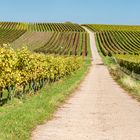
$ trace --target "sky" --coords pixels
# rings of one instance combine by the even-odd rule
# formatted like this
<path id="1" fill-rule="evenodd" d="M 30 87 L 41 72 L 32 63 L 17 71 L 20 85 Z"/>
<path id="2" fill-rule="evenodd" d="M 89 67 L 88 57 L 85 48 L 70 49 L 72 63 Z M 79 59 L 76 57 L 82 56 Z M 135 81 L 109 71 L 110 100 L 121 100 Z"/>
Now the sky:
<path id="1" fill-rule="evenodd" d="M 125 24 L 136 25 L 140 25 L 140 0 L 0 0 L 0 21 L 8 21 L 29 22 L 64 22 L 71 21 L 71 22 L 83 24 L 87 23 L 100 24 Z"/>

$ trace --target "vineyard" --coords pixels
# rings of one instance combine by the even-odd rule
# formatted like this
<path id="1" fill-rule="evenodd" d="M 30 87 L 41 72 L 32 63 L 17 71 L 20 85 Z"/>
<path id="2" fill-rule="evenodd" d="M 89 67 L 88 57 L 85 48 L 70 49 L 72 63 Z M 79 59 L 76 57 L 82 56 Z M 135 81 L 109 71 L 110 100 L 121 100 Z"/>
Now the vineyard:
<path id="1" fill-rule="evenodd" d="M 11 99 L 14 97 L 20 97 L 27 93 L 36 93 L 40 89 L 47 83 L 51 83 L 57 81 L 62 78 L 72 74 L 75 71 L 82 67 L 83 60 L 81 56 L 86 56 L 88 52 L 87 51 L 87 47 L 89 43 L 89 38 L 88 34 L 81 26 L 77 24 L 67 23 L 27 23 L 5 22 L 0 22 L 0 82 L 0 100 L 1 102 L 6 99 Z"/>
<path id="2" fill-rule="evenodd" d="M 96 39 L 101 50 L 104 55 L 108 55 L 110 56 L 114 54 L 139 54 L 140 52 L 140 39 L 139 41 L 140 35 L 140 26 L 122 26 L 104 25 L 87 25 L 87 27 L 95 32 L 96 32 Z"/>
<path id="3" fill-rule="evenodd" d="M 19 59 L 19 53 L 22 57 L 22 51 L 28 56 L 35 57 L 31 55 L 32 51 L 35 56 L 43 59 L 42 62 L 46 59 L 43 54 L 49 54 L 65 56 L 82 56 L 80 55 L 86 56 L 88 52 L 87 51 L 87 47 L 89 44 L 89 36 L 87 32 L 81 26 L 77 24 L 67 23 L 27 23 L 5 22 L 0 22 L 0 46 L 10 46 L 9 49 L 11 50 L 7 50 L 7 47 L 2 47 L 1 52 L 2 50 L 2 54 L 5 48 L 7 52 L 12 52 L 11 47 L 12 47 L 16 57 L 12 57 L 15 59 Z M 139 74 L 139 65 L 140 43 L 140 26 L 110 25 L 98 25 L 91 24 L 87 25 L 83 25 L 94 32 L 96 41 L 100 49 L 104 56 L 113 56 L 121 67 L 125 68 L 135 73 Z M 26 86 L 31 89 L 31 84 L 33 80 L 33 76 L 27 83 L 25 81 L 20 83 L 14 79 L 6 80 L 10 82 L 14 81 L 14 86 L 7 83 L 1 86 L 1 99 L 3 96 L 3 90 L 7 89 L 8 93 L 6 97 L 11 98 L 11 94 L 9 88 L 17 87 L 21 87 L 18 85 L 22 85 L 22 91 L 23 93 Z M 42 78 L 37 78 L 37 85 L 41 83 L 43 85 L 40 81 L 42 81 Z M 22 46 L 26 46 L 28 49 L 28 51 L 26 50 L 18 51 L 21 50 Z M 1 83 L 4 84 L 5 79 L 2 79 L 7 77 L 1 77 Z M 22 79 L 20 75 L 17 79 Z M 17 72 L 17 76 L 21 72 Z M 53 56 L 50 56 L 50 61 Z M 4 64 L 9 66 L 11 64 Z M 27 74 L 20 74 L 25 76 Z M 17 71 L 20 70 L 16 67 Z M 42 53 L 39 55 L 36 53 Z M 38 71 L 36 69 L 35 73 Z M 60 59 L 62 58 L 57 58 Z M 37 68 L 32 68 L 35 69 Z"/>
<path id="4" fill-rule="evenodd" d="M 29 50 L 37 52 L 41 52 L 51 54 L 71 55 L 84 55 L 84 57 L 87 53 L 88 35 L 84 29 L 80 26 L 78 24 L 66 23 L 26 23 L 6 22 L 1 22 L 0 25 L 0 45 L 6 44 L 10 44 L 12 48 L 16 49 L 21 48 L 24 44 L 24 46 L 28 46 Z"/>
<path id="5" fill-rule="evenodd" d="M 12 41 L 11 46 L 15 49 L 19 48 L 23 45 L 26 44 L 31 51 L 47 53 L 52 54 L 70 55 L 86 55 L 87 51 L 88 35 L 86 32 L 49 32 L 27 32 L 19 38 L 13 42 Z"/>
<path id="6" fill-rule="evenodd" d="M 31 52 L 26 48 L 20 49 L 22 50 L 15 51 L 9 46 L 5 47 L 0 48 L 0 102 L 4 99 L 11 99 L 16 96 L 16 97 L 20 97 L 24 95 L 26 93 L 30 93 L 30 92 L 34 93 L 46 85 L 46 83 L 51 83 L 57 81 L 62 78 L 68 75 L 70 75 L 75 71 L 79 69 L 82 65 L 83 61 L 82 57 L 76 56 L 57 56 L 41 54 Z"/>
<path id="7" fill-rule="evenodd" d="M 133 26 L 109 25 L 98 25 L 91 24 L 87 25 L 83 25 L 85 26 L 91 30 L 95 32 L 96 41 L 101 51 L 104 55 L 105 56 L 114 56 L 117 62 L 124 71 L 125 69 L 125 72 L 129 73 L 133 72 L 132 73 L 140 74 L 140 33 L 140 26 Z M 130 72 L 126 72 L 128 71 L 130 71 Z"/>
<path id="8" fill-rule="evenodd" d="M 87 27 L 91 30 L 95 32 L 97 32 L 100 31 L 98 32 L 103 31 L 140 31 L 140 26 L 136 25 L 138 26 L 123 25 L 112 25 L 98 24 L 86 24 L 82 25 Z"/>
<path id="9" fill-rule="evenodd" d="M 50 31 L 53 32 L 68 32 L 72 31 L 79 32 L 83 32 L 85 31 L 82 27 L 77 24 L 69 23 L 22 23 L 18 22 L 20 23 L 16 22 L 0 22 L 0 28 L 5 29 L 20 30 L 30 31 L 33 32 L 31 31 L 42 32 Z"/>

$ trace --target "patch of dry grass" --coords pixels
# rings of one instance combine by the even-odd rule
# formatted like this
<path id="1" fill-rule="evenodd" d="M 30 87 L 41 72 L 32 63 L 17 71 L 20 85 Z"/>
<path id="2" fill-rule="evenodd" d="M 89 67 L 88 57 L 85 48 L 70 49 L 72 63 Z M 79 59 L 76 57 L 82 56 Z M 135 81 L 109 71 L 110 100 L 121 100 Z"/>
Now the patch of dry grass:
<path id="1" fill-rule="evenodd" d="M 109 65 L 109 71 L 112 76 L 122 88 L 124 88 L 128 93 L 130 95 L 134 98 L 138 100 L 139 102 L 140 100 L 140 81 L 133 78 L 129 75 L 125 73 L 121 70 L 120 69 L 118 65 L 116 64 L 112 65 Z"/>

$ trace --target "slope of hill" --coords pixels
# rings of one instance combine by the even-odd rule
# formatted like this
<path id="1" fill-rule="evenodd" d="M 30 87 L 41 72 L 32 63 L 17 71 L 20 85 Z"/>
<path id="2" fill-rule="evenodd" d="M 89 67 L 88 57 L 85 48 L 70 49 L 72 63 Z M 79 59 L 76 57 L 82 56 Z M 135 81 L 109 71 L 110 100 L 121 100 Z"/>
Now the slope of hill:
<path id="1" fill-rule="evenodd" d="M 84 28 L 77 24 L 67 23 L 27 23 L 7 22 L 0 22 L 0 45 L 6 44 L 10 43 L 13 48 L 16 49 L 20 48 L 24 45 L 28 46 L 29 49 L 36 52 L 41 52 L 45 53 L 71 55 L 86 55 L 87 53 L 88 34 L 86 32 Z"/>

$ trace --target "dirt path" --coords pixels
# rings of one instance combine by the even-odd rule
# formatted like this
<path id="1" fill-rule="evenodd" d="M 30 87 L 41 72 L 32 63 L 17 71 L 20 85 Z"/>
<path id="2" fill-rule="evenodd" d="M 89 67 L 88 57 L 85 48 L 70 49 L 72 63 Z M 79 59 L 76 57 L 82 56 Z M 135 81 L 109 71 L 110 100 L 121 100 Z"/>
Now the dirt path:
<path id="1" fill-rule="evenodd" d="M 103 65 L 99 55 L 95 46 L 94 35 L 90 32 L 90 34 L 94 63 L 93 63 L 89 73 L 73 97 L 62 107 L 58 111 L 55 115 L 55 118 L 43 125 L 38 126 L 33 133 L 32 138 L 34 140 L 140 140 L 140 104 L 136 101 L 132 99 L 113 81 L 106 67 Z"/>

